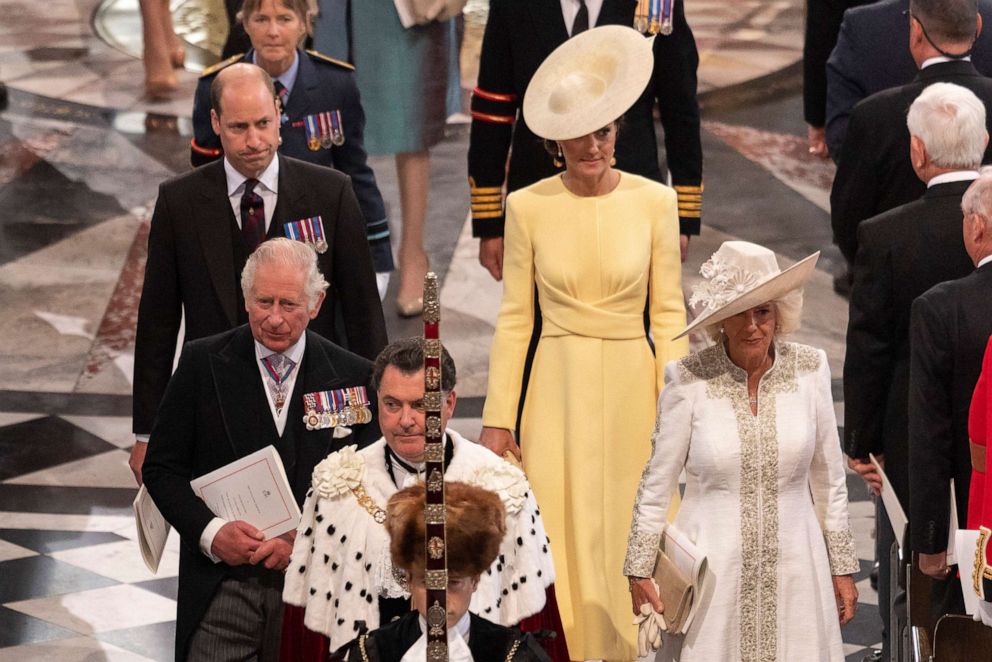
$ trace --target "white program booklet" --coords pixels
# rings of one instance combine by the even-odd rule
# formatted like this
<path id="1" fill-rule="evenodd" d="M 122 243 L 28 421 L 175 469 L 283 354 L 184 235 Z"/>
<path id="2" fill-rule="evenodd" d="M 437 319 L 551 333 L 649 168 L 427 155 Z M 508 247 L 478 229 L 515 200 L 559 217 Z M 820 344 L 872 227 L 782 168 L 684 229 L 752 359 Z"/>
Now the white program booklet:
<path id="1" fill-rule="evenodd" d="M 665 526 L 662 544 L 665 553 L 691 583 L 693 592 L 693 597 L 688 615 L 683 623 L 679 633 L 686 633 L 700 604 L 703 587 L 702 584 L 706 567 L 706 556 L 688 537 L 673 525 Z"/>
<path id="2" fill-rule="evenodd" d="M 157 572 L 171 527 L 161 514 L 144 485 L 142 485 L 133 503 L 139 546 L 142 557 L 149 570 L 153 573 Z"/>
<path id="3" fill-rule="evenodd" d="M 191 481 L 191 487 L 217 517 L 229 521 L 241 520 L 249 523 L 264 533 L 267 540 L 297 528 L 301 514 L 291 490 L 283 465 L 276 449 L 271 445 Z"/>
<path id="4" fill-rule="evenodd" d="M 950 499 L 949 522 L 949 531 L 948 540 L 946 548 L 946 558 L 945 562 L 947 566 L 952 566 L 957 564 L 956 543 L 956 534 L 959 527 L 958 516 L 956 505 L 956 489 L 953 477 L 950 481 Z"/>
<path id="5" fill-rule="evenodd" d="M 888 478 L 884 471 L 876 459 L 874 455 L 870 454 L 869 457 L 871 462 L 875 467 L 882 479 L 882 485 L 881 498 L 894 533 L 900 550 L 902 550 L 903 543 L 908 523 L 908 519 L 902 506 L 899 501 L 897 496 L 892 488 Z"/>

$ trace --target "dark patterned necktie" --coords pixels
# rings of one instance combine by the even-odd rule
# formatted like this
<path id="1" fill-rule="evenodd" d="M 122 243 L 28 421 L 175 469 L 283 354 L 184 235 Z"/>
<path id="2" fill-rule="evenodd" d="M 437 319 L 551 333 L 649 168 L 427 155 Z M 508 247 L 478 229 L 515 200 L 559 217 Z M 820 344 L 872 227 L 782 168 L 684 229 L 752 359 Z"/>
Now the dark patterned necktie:
<path id="1" fill-rule="evenodd" d="M 259 183 L 257 179 L 250 178 L 245 181 L 245 186 L 240 205 L 242 225 L 242 235 L 249 251 L 252 252 L 264 240 L 265 228 L 264 201 L 254 189 Z"/>
<path id="2" fill-rule="evenodd" d="M 572 27 L 571 36 L 574 36 L 588 29 L 589 25 L 589 19 L 588 10 L 584 0 L 579 0 L 579 8 L 574 20 Z"/>
<path id="3" fill-rule="evenodd" d="M 288 116 L 286 110 L 288 102 L 289 91 L 280 81 L 276 80 L 273 83 L 276 94 L 279 101 L 281 118 L 281 123 L 285 124 L 288 120 Z"/>

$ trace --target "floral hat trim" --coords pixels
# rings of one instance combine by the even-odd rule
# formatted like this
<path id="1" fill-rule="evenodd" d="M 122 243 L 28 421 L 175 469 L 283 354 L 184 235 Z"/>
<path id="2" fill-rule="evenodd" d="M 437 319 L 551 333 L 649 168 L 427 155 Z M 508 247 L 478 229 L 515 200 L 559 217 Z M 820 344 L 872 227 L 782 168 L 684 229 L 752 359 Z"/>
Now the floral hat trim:
<path id="1" fill-rule="evenodd" d="M 779 273 L 773 273 L 763 277 L 746 270 L 737 265 L 729 263 L 717 254 L 715 254 L 700 267 L 700 273 L 705 280 L 695 286 L 688 304 L 695 309 L 700 305 L 699 313 L 717 310 Z"/>

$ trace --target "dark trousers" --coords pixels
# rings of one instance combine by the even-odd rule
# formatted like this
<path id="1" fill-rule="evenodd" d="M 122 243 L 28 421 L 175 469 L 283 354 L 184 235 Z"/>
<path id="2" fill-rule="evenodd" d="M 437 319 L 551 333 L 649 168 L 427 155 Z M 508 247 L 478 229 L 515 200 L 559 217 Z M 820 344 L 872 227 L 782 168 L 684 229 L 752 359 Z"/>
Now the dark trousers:
<path id="1" fill-rule="evenodd" d="M 245 579 L 225 579 L 220 585 L 200 624 L 191 637 L 188 658 L 188 662 L 233 662 L 237 661 L 276 662 L 279 658 L 279 652 L 283 609 L 281 589 L 268 582 L 263 583 L 253 576 Z"/>

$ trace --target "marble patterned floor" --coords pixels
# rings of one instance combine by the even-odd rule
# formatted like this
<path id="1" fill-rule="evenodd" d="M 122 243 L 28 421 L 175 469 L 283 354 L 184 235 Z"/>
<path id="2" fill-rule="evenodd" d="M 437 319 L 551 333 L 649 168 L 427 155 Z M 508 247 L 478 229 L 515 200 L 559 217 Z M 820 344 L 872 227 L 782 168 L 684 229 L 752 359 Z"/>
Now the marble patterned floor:
<path id="1" fill-rule="evenodd" d="M 160 181 L 187 168 L 190 100 L 197 75 L 184 71 L 174 100 L 154 104 L 141 97 L 140 37 L 132 0 L 53 0 L 44 4 L 0 0 L 0 79 L 8 85 L 9 103 L 0 113 L 0 269 L 0 299 L 6 313 L 0 321 L 0 660 L 172 660 L 176 587 L 176 540 L 172 539 L 158 575 L 150 574 L 141 563 L 130 505 L 136 491 L 127 464 L 130 436 L 130 383 L 135 315 L 141 284 L 150 211 Z M 839 420 L 843 421 L 841 375 L 847 309 L 829 285 L 840 256 L 831 245 L 827 201 L 833 166 L 806 155 L 797 89 L 744 106 L 726 101 L 741 87 L 761 91 L 762 81 L 796 69 L 802 42 L 802 3 L 798 0 L 692 1 L 687 10 L 700 47 L 706 171 L 703 235 L 693 241 L 684 273 L 687 290 L 694 283 L 699 264 L 726 238 L 744 238 L 769 245 L 789 262 L 821 248 L 823 255 L 808 290 L 804 328 L 797 339 L 826 349 L 830 361 Z M 464 166 L 468 127 L 453 121 L 446 139 L 433 150 L 428 246 L 433 268 L 441 275 L 444 336 L 459 366 L 459 407 L 454 425 L 472 438 L 479 432 L 489 350 L 501 289 L 479 268 L 466 217 L 468 205 Z M 859 482 L 850 478 L 851 514 L 863 567 L 858 576 L 862 604 L 855 622 L 844 629 L 845 653 L 854 661 L 880 640 L 880 627 L 867 577 L 871 556 L 872 506 Z M 173 1 L 182 35 L 202 49 L 201 65 L 214 47 L 208 34 L 198 33 L 216 0 Z M 399 197 L 392 158 L 371 159 L 393 218 Z M 397 318 L 390 290 L 385 305 L 391 338 L 418 333 L 418 323 Z M 463 62 L 464 86 L 471 88 L 476 48 L 467 43 Z"/>

